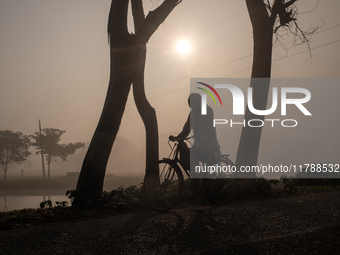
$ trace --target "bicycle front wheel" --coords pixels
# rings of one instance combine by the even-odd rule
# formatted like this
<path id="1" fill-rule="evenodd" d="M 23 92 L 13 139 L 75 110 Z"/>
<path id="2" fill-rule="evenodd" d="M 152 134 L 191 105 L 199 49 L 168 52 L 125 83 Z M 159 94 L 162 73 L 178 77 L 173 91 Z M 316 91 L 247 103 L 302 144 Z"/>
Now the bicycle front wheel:
<path id="1" fill-rule="evenodd" d="M 148 170 L 144 179 L 143 187 L 143 191 L 145 199 L 149 206 L 156 211 L 163 212 L 167 211 L 177 204 L 182 194 L 184 184 L 183 175 L 181 171 L 177 165 L 171 162 L 165 160 L 161 160 L 156 163 Z"/>

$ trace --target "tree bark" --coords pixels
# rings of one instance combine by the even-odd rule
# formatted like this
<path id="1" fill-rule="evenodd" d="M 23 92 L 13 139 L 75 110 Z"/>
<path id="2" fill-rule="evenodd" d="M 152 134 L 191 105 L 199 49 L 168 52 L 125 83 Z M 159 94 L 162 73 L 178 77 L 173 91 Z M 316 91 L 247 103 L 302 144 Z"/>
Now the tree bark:
<path id="1" fill-rule="evenodd" d="M 271 73 L 272 52 L 273 34 L 273 27 L 276 15 L 274 17 L 269 15 L 264 4 L 263 0 L 246 0 L 248 10 L 253 29 L 254 50 L 253 58 L 253 62 L 250 86 L 253 88 L 253 104 L 256 109 L 261 110 L 266 109 L 267 104 Z M 253 119 L 259 119 L 264 120 L 264 116 L 255 115 L 249 111 L 248 106 L 245 115 L 245 121 L 246 125 L 242 129 L 241 136 L 236 161 L 236 166 L 238 169 L 242 166 L 253 166 L 257 165 L 262 129 L 262 127 L 253 128 L 247 125 L 248 120 Z M 254 177 L 256 173 L 248 173 L 244 176 Z"/>
<path id="2" fill-rule="evenodd" d="M 145 92 L 144 79 L 145 66 L 146 58 L 146 44 L 141 44 L 140 46 L 141 50 L 137 64 L 138 66 L 136 71 L 135 78 L 133 84 L 133 93 L 136 106 L 145 126 L 146 138 L 146 170 L 150 168 L 152 164 L 159 160 L 159 152 L 158 131 L 158 127 L 156 113 L 154 108 L 152 107 L 147 99 Z M 134 25 L 137 33 L 138 33 L 145 19 L 144 14 L 143 8 L 141 0 L 132 0 L 132 11 L 134 19 Z"/>
<path id="3" fill-rule="evenodd" d="M 146 49 L 144 48 L 139 61 L 139 70 L 137 71 L 135 79 L 133 85 L 133 93 L 136 105 L 139 113 L 143 121 L 145 127 L 146 135 L 146 169 L 149 169 L 152 164 L 159 160 L 159 154 L 158 131 L 158 127 L 156 114 L 155 109 L 151 106 L 146 97 L 144 87 L 144 75 L 145 57 Z"/>
<path id="4" fill-rule="evenodd" d="M 136 93 L 141 93 L 144 89 L 145 46 L 148 40 L 159 26 L 180 1 L 178 0 L 166 0 L 155 10 L 149 13 L 134 35 L 129 34 L 127 27 L 127 13 L 129 0 L 112 0 L 108 25 L 108 31 L 110 46 L 110 80 L 107 94 L 101 116 L 83 163 L 79 177 L 76 190 L 76 195 L 73 205 L 78 206 L 85 206 L 85 197 L 99 195 L 102 191 L 106 167 L 111 151 L 115 139 L 119 128 L 132 82 L 136 88 Z M 149 106 L 145 96 L 137 96 L 136 104 L 141 105 L 138 108 L 146 124 L 149 117 L 155 116 L 153 108 Z M 158 149 L 158 141 L 154 139 L 154 135 L 150 136 L 149 131 L 154 133 L 155 117 L 151 123 L 151 129 L 147 128 L 147 148 L 154 146 L 157 141 L 157 151 Z M 135 0 L 131 0 L 135 3 L 133 8 L 140 8 L 141 1 Z M 155 149 L 153 148 L 148 152 L 153 152 L 148 162 L 152 161 L 155 154 Z M 141 20 L 140 15 L 137 19 Z"/>
<path id="5" fill-rule="evenodd" d="M 119 128 L 133 78 L 133 65 L 134 61 L 133 52 L 134 50 L 132 41 L 127 29 L 127 10 L 129 0 L 112 0 L 108 25 L 108 31 L 110 46 L 110 79 L 107 94 L 101 116 L 83 163 L 76 189 L 77 193 L 74 201 L 75 205 L 81 206 L 85 197 L 92 195 L 100 194 L 102 190 L 107 162 L 111 152 L 112 146 Z"/>

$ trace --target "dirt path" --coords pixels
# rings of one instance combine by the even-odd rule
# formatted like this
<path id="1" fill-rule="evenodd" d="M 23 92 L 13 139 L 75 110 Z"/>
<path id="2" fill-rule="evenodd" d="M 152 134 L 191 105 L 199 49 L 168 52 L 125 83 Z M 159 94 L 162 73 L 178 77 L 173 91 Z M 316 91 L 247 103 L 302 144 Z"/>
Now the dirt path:
<path id="1" fill-rule="evenodd" d="M 0 254 L 146 254 L 339 254 L 340 248 L 340 192 L 332 192 L 313 195 L 300 196 L 240 203 L 232 203 L 226 206 L 187 207 L 160 214 L 151 211 L 122 215 L 109 218 L 66 224 L 39 226 L 0 232 Z"/>

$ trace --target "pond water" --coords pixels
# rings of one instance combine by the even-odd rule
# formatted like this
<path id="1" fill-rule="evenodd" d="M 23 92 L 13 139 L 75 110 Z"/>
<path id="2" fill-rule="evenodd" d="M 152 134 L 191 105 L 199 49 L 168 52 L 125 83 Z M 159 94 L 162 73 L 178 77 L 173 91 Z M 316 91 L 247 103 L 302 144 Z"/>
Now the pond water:
<path id="1" fill-rule="evenodd" d="M 55 202 L 58 201 L 66 201 L 70 204 L 71 204 L 70 199 L 63 195 L 41 196 L 29 196 L 9 195 L 4 195 L 0 196 L 0 212 L 2 212 L 14 210 L 18 210 L 26 208 L 39 208 L 40 203 L 44 201 L 50 200 L 52 201 L 52 205 L 55 206 Z"/>
<path id="2" fill-rule="evenodd" d="M 78 180 L 73 178 L 56 177 L 48 180 L 37 179 L 32 177 L 24 180 L 15 179 L 5 182 L 0 182 L 0 212 L 24 209 L 25 208 L 39 208 L 40 203 L 44 201 L 51 200 L 54 207 L 56 201 L 67 201 L 69 206 L 72 202 L 65 195 L 66 191 L 74 189 Z M 128 187 L 131 185 L 139 186 L 143 181 L 144 176 L 109 176 L 105 178 L 103 190 L 110 191 L 121 186 Z"/>

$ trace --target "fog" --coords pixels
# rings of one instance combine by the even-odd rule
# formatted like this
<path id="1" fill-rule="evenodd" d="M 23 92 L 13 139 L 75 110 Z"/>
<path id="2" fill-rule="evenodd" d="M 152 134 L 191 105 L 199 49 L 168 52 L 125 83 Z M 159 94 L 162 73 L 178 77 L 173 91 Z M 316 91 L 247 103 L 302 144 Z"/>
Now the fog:
<path id="1" fill-rule="evenodd" d="M 89 143 L 98 121 L 105 97 L 109 78 L 109 49 L 106 30 L 110 1 L 71 1 L 33 0 L 29 1 L 3 0 L 0 4 L 0 35 L 0 130 L 9 130 L 32 134 L 38 130 L 38 120 L 41 119 L 42 128 L 58 128 L 67 131 L 62 137 L 61 143 L 78 142 Z M 147 61 L 145 76 L 146 93 L 157 114 L 160 136 L 160 159 L 169 153 L 167 138 L 170 134 L 179 134 L 190 111 L 186 101 L 190 91 L 190 78 L 225 77 L 240 78 L 249 78 L 252 61 L 252 32 L 245 1 L 237 1 L 212 0 L 214 1 L 183 1 L 169 16 L 152 37 L 148 44 Z M 299 11 L 305 14 L 299 16 L 299 21 L 304 29 L 319 26 L 319 30 L 310 38 L 311 53 L 305 43 L 288 49 L 274 45 L 272 76 L 286 78 L 320 78 L 339 77 L 340 55 L 339 49 L 340 35 L 339 0 L 320 1 L 316 9 L 310 12 L 318 1 L 299 0 Z M 133 175 L 142 176 L 145 171 L 145 134 L 144 127 L 135 106 L 131 95 L 126 107 L 121 126 L 108 163 L 107 174 L 116 176 Z M 23 165 L 10 165 L 8 172 L 8 178 L 21 176 L 21 169 L 24 169 L 24 176 L 41 176 L 41 159 L 31 147 L 32 154 Z M 65 176 L 67 172 L 79 172 L 87 148 L 80 150 L 67 161 L 52 162 L 51 176 Z M 337 137 L 335 132 L 340 126 L 326 126 L 333 132 L 325 132 L 324 121 L 307 131 L 325 141 L 321 147 L 332 152 L 339 150 Z M 318 147 L 319 143 L 306 138 L 294 150 L 290 150 L 285 157 L 290 158 L 300 152 L 305 154 L 313 148 Z M 231 154 L 231 158 L 235 160 L 240 129 L 235 129 L 229 134 L 230 142 L 223 152 Z M 192 50 L 184 55 L 175 50 L 176 42 L 181 39 L 186 39 L 191 42 Z M 270 147 L 262 145 L 259 157 L 261 161 L 266 155 L 273 158 L 278 155 Z M 276 139 L 276 144 L 282 143 L 285 148 L 292 145 L 300 134 L 292 134 L 289 139 Z M 333 105 L 327 97 L 317 105 L 331 104 L 333 118 L 338 119 L 337 110 L 339 104 Z M 263 144 L 271 140 L 274 134 L 265 128 L 263 132 Z M 146 1 L 146 13 L 155 6 Z M 335 160 L 334 156 L 315 159 L 326 161 Z M 309 155 L 317 155 L 317 149 Z M 338 92 L 329 94 L 338 96 Z M 294 38 L 287 38 L 288 43 Z M 317 113 L 315 106 L 312 110 Z"/>

